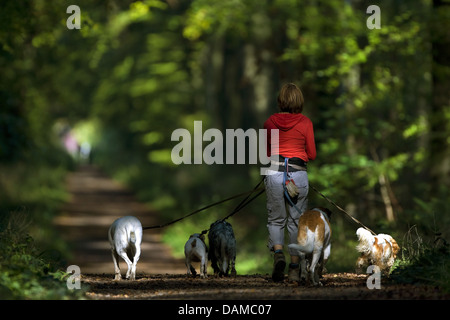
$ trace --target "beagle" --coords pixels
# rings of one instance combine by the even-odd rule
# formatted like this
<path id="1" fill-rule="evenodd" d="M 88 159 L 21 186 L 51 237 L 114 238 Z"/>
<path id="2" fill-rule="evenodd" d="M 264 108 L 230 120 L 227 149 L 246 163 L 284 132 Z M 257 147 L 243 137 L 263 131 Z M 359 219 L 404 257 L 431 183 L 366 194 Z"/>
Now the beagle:
<path id="1" fill-rule="evenodd" d="M 300 216 L 298 224 L 298 231 L 297 244 L 290 244 L 289 248 L 296 250 L 300 256 L 301 272 L 301 278 L 303 281 L 310 280 L 314 286 L 322 285 L 319 280 L 322 270 L 329 257 L 331 248 L 331 227 L 329 221 L 331 215 L 331 211 L 325 208 L 314 208 L 314 209 L 306 211 Z M 306 259 L 310 262 L 308 273 Z"/>

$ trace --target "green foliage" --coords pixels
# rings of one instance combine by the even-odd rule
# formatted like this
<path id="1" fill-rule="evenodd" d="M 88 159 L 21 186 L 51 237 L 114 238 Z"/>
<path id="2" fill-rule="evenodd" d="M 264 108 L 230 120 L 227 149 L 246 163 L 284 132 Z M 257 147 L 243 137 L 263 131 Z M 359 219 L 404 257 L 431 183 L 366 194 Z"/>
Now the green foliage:
<path id="1" fill-rule="evenodd" d="M 54 264 L 44 259 L 38 249 L 33 238 L 26 231 L 28 223 L 25 216 L 13 213 L 9 219 L 5 219 L 0 225 L 0 298 L 3 299 L 77 299 L 81 298 L 83 293 L 81 290 L 75 291 L 70 291 L 67 287 L 66 282 L 68 275 L 64 271 L 56 269 Z"/>
<path id="2" fill-rule="evenodd" d="M 447 241 L 438 234 L 436 234 L 433 243 L 427 242 L 419 235 L 415 229 L 411 229 L 407 235 L 407 240 L 402 249 L 400 259 L 397 260 L 391 270 L 390 277 L 393 281 L 400 283 L 426 284 L 438 287 L 448 293 L 450 292 L 450 247 Z M 411 235 L 412 231 L 416 234 Z"/>
<path id="3" fill-rule="evenodd" d="M 15 215 L 26 215 L 28 220 L 33 222 L 30 226 L 30 232 L 35 240 L 41 245 L 46 246 L 54 250 L 63 251 L 65 248 L 62 242 L 55 241 L 56 233 L 52 225 L 52 219 L 63 202 L 68 200 L 68 195 L 65 189 L 65 177 L 69 169 L 72 165 L 71 159 L 59 149 L 55 147 L 47 146 L 43 151 L 35 150 L 29 155 L 32 160 L 25 158 L 20 162 L 13 164 L 0 164 L 0 220 L 9 217 L 11 212 Z"/>
<path id="4" fill-rule="evenodd" d="M 447 213 L 450 209 L 448 201 L 444 199 L 445 188 L 441 188 L 439 193 L 428 202 L 416 198 L 416 209 L 411 211 L 406 223 L 412 225 L 402 238 L 397 238 L 401 250 L 395 263 L 391 271 L 391 278 L 395 281 L 401 283 L 412 283 L 432 285 L 440 288 L 450 293 L 450 247 L 448 241 L 450 234 L 448 226 L 450 222 L 450 218 Z"/>

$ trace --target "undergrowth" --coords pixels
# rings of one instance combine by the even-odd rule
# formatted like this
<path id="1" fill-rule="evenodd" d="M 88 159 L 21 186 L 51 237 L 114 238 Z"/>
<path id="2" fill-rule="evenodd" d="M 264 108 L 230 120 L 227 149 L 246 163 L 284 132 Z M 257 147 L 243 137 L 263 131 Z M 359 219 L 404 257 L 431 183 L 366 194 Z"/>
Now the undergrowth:
<path id="1" fill-rule="evenodd" d="M 435 232 L 433 241 L 426 241 L 419 233 L 416 226 L 412 226 L 403 239 L 403 245 L 399 256 L 391 270 L 390 278 L 397 283 L 420 284 L 432 285 L 438 287 L 447 293 L 450 293 L 450 247 L 447 241 L 443 238 L 439 232 Z"/>
<path id="2" fill-rule="evenodd" d="M 401 241 L 400 246 L 402 248 L 397 260 L 391 271 L 391 278 L 398 283 L 406 283 L 431 285 L 439 288 L 445 292 L 450 294 L 450 247 L 448 241 L 450 238 L 450 217 L 447 212 L 450 212 L 450 203 L 448 200 L 448 188 L 442 187 L 436 195 L 430 199 L 415 199 L 416 209 L 409 212 L 410 220 L 407 222 L 413 222 Z"/>
<path id="3" fill-rule="evenodd" d="M 26 232 L 29 224 L 24 218 L 17 218 L 18 214 L 12 214 L 7 220 L 0 224 L 0 299 L 35 299 L 39 300 L 48 299 L 81 299 L 85 290 L 68 290 L 66 282 L 69 274 L 58 268 L 58 264 L 45 258 L 44 252 L 40 251 L 32 237 Z"/>
<path id="4" fill-rule="evenodd" d="M 52 221 L 60 206 L 68 197 L 64 185 L 64 179 L 67 172 L 72 166 L 71 160 L 57 149 L 52 149 L 47 153 L 33 148 L 29 156 L 14 163 L 0 163 L 0 299 L 76 299 L 83 298 L 83 290 L 70 291 L 67 287 L 66 281 L 69 276 L 65 271 L 66 245 L 60 238 L 53 226 Z"/>

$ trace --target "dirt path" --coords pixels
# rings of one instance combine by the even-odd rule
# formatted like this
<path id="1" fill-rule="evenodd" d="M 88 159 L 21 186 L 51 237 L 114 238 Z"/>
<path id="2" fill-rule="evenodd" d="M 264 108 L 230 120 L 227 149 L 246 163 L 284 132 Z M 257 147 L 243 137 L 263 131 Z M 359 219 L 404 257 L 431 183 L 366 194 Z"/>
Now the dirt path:
<path id="1" fill-rule="evenodd" d="M 271 280 L 269 275 L 239 275 L 235 278 L 219 278 L 211 275 L 206 279 L 187 277 L 184 261 L 173 257 L 168 247 L 162 243 L 160 229 L 144 231 L 141 257 L 138 264 L 136 281 L 113 281 L 113 265 L 107 235 L 107 231 L 110 225 L 116 218 L 126 215 L 136 215 L 144 226 L 159 224 L 158 215 L 136 200 L 132 193 L 91 166 L 85 166 L 68 176 L 67 187 L 71 195 L 71 200 L 63 207 L 61 215 L 54 220 L 55 225 L 72 248 L 73 257 L 69 259 L 68 265 L 74 264 L 80 266 L 82 277 L 82 283 L 89 288 L 85 296 L 92 299 L 102 299 L 199 300 L 237 300 L 259 299 L 263 300 L 346 299 L 371 300 L 377 299 L 449 299 L 450 295 L 446 295 L 435 288 L 411 285 L 398 285 L 390 283 L 387 279 L 381 279 L 381 289 L 368 289 L 367 284 L 368 275 L 359 275 L 351 273 L 326 274 L 322 280 L 323 286 L 318 288 L 307 287 L 287 282 L 275 283 Z M 122 274 L 126 273 L 126 265 L 122 260 L 121 264 Z"/>
<path id="2" fill-rule="evenodd" d="M 114 274 L 114 269 L 107 234 L 108 229 L 113 221 L 122 216 L 133 215 L 139 218 L 143 226 L 150 226 L 160 223 L 157 213 L 150 211 L 146 206 L 135 199 L 132 193 L 115 181 L 102 174 L 97 168 L 90 166 L 81 166 L 79 170 L 69 175 L 67 182 L 67 187 L 71 197 L 70 201 L 62 208 L 62 213 L 54 220 L 54 224 L 60 230 L 63 237 L 72 248 L 73 256 L 67 263 L 79 266 L 82 274 L 98 273 Z M 142 247 L 142 251 L 137 270 L 137 274 L 178 274 L 186 272 L 184 261 L 173 257 L 168 247 L 162 243 L 160 229 L 144 231 Z M 126 263 L 121 260 L 120 265 L 123 275 L 126 271 Z"/>
<path id="3" fill-rule="evenodd" d="M 83 278 L 83 282 L 90 286 L 88 297 L 95 299 L 136 299 L 179 300 L 312 300 L 320 299 L 345 300 L 365 300 L 428 299 L 450 299 L 433 287 L 419 287 L 411 285 L 397 285 L 382 282 L 381 289 L 367 289 L 367 275 L 359 275 L 351 273 L 326 274 L 321 281 L 323 285 L 322 287 L 307 287 L 286 281 L 279 283 L 274 283 L 269 275 L 239 275 L 235 278 L 221 278 L 214 276 L 210 276 L 206 279 L 188 277 L 184 275 L 163 275 L 143 276 L 134 281 L 125 281 L 115 282 L 110 280 L 111 276 L 99 275 L 88 275 Z"/>

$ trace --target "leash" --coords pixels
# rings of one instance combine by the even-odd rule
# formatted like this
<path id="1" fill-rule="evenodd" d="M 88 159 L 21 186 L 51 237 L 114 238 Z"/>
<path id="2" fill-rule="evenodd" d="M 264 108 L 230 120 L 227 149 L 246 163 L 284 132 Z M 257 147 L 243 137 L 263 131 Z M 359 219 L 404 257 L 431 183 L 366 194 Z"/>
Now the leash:
<path id="1" fill-rule="evenodd" d="M 310 183 L 309 185 L 311 189 L 312 187 L 312 189 L 326 200 L 335 207 L 342 212 L 354 222 L 365 229 L 372 233 L 374 235 L 376 235 L 376 233 L 374 232 L 358 220 L 352 216 L 342 208 L 319 191 L 313 186 Z"/>
<path id="2" fill-rule="evenodd" d="M 234 199 L 238 198 L 242 196 L 247 195 L 245 199 L 239 203 L 237 207 L 228 215 L 222 219 L 223 221 L 235 214 L 242 209 L 249 203 L 251 202 L 257 197 L 265 191 L 265 187 L 259 187 L 264 179 L 262 179 L 252 190 L 241 193 L 234 195 L 222 200 L 213 203 L 196 210 L 184 216 L 164 224 L 146 227 L 142 229 L 145 230 L 160 228 L 163 228 L 180 221 L 205 210 L 215 206 Z M 261 191 L 257 195 L 248 200 L 249 198 L 255 191 Z M 201 233 L 205 234 L 209 229 Z"/>
<path id="3" fill-rule="evenodd" d="M 265 192 L 265 187 L 259 187 L 262 182 L 263 182 L 265 178 L 264 176 L 261 180 L 248 195 L 247 197 L 240 202 L 232 212 L 225 217 L 219 220 L 223 222 L 241 210 L 260 195 Z M 205 234 L 211 229 L 206 229 L 201 232 L 201 234 Z M 253 192 L 258 191 L 259 189 L 259 192 L 251 198 L 249 197 L 251 196 Z"/>

